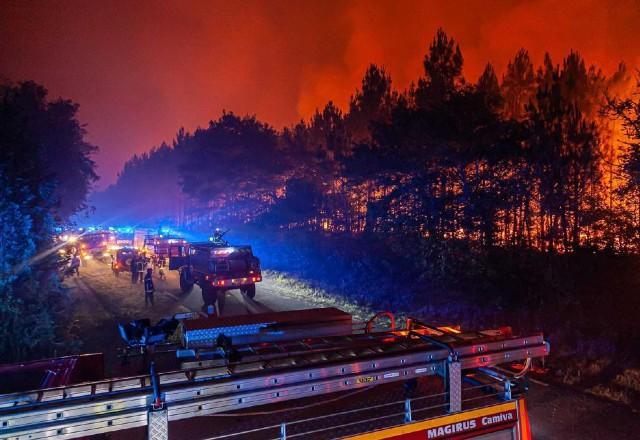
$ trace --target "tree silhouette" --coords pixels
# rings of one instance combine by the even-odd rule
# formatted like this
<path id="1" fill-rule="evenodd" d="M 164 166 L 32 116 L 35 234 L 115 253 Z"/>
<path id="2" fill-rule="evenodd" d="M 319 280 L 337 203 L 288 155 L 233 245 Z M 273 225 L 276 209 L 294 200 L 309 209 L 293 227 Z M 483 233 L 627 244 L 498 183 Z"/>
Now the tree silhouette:
<path id="1" fill-rule="evenodd" d="M 95 165 L 90 156 L 98 149 L 84 140 L 85 131 L 76 119 L 78 105 L 68 100 L 47 101 L 47 89 L 32 82 L 24 82 L 14 86 L 6 85 L 0 87 L 0 118 L 3 122 L 0 128 L 0 163 L 4 164 L 6 173 L 13 179 L 23 179 L 37 194 L 37 187 L 44 181 L 51 183 L 53 190 L 52 196 L 55 206 L 55 215 L 60 219 L 66 219 L 79 210 L 85 207 L 84 202 L 91 186 L 98 178 L 95 172 Z"/>
<path id="2" fill-rule="evenodd" d="M 637 246 L 640 240 L 637 227 L 640 223 L 640 99 L 637 91 L 633 96 L 626 98 L 609 98 L 607 111 L 621 122 L 624 130 L 626 149 L 622 155 L 620 168 L 624 183 L 617 190 L 618 194 L 625 200 L 629 202 L 631 208 L 630 216 L 631 224 L 630 233 L 626 240 Z M 638 89 L 640 89 L 640 81 L 637 82 Z"/>
<path id="3" fill-rule="evenodd" d="M 460 86 L 464 84 L 464 79 L 462 75 L 463 57 L 458 44 L 453 39 L 448 37 L 442 29 L 438 29 L 435 37 L 423 62 L 425 77 L 419 80 L 415 93 L 415 102 L 419 108 L 427 108 L 441 104 L 449 98 Z"/>
<path id="4" fill-rule="evenodd" d="M 477 83 L 477 90 L 482 96 L 487 106 L 493 109 L 499 109 L 503 103 L 503 99 L 497 77 L 494 69 L 491 64 L 487 64 Z"/>
<path id="5" fill-rule="evenodd" d="M 536 86 L 534 69 L 529 57 L 528 52 L 524 49 L 520 49 L 516 54 L 513 60 L 509 62 L 502 82 L 501 89 L 504 100 L 504 113 L 507 118 L 522 120 L 526 115 L 526 107 L 534 97 Z"/>
<path id="6" fill-rule="evenodd" d="M 75 117 L 79 106 L 70 101 L 62 100 L 48 101 L 46 88 L 31 82 L 16 84 L 4 84 L 0 86 L 0 358 L 6 361 L 45 356 L 53 352 L 53 342 L 62 332 L 66 322 L 64 318 L 65 297 L 58 274 L 58 263 L 53 248 L 54 228 L 57 222 L 67 221 L 69 216 L 83 208 L 87 191 L 97 178 L 90 155 L 97 149 L 84 140 L 85 132 Z"/>
<path id="7" fill-rule="evenodd" d="M 539 208 L 541 244 L 550 249 L 556 249 L 560 246 L 564 249 L 577 248 L 580 244 L 580 231 L 585 228 L 583 210 L 595 208 L 589 196 L 591 190 L 600 184 L 598 138 L 596 125 L 585 120 L 580 109 L 580 93 L 569 93 L 577 90 L 575 66 L 586 78 L 586 71 L 579 58 L 571 55 L 565 62 L 562 70 L 554 66 L 548 53 L 545 57 L 544 67 L 539 70 L 538 77 L 539 86 L 536 96 L 535 104 L 529 107 L 530 147 L 533 153 L 534 177 L 538 183 Z"/>
<path id="8" fill-rule="evenodd" d="M 371 124 L 377 122 L 385 122 L 389 120 L 391 111 L 397 98 L 396 94 L 392 90 L 392 83 L 391 78 L 384 69 L 372 64 L 367 70 L 362 81 L 361 90 L 357 90 L 350 100 L 349 111 L 346 117 L 346 123 L 349 131 L 354 142 L 364 142 L 370 140 Z"/>
<path id="9" fill-rule="evenodd" d="M 218 120 L 210 122 L 206 129 L 199 128 L 191 135 L 186 135 L 175 145 L 175 150 L 181 160 L 178 170 L 183 191 L 192 198 L 210 206 L 227 206 L 234 216 L 244 216 L 246 209 L 254 209 L 252 201 L 258 201 L 264 198 L 273 199 L 276 187 L 283 182 L 282 174 L 286 167 L 286 157 L 280 147 L 276 133 L 269 125 L 260 122 L 254 117 L 239 117 L 231 113 L 224 113 Z"/>

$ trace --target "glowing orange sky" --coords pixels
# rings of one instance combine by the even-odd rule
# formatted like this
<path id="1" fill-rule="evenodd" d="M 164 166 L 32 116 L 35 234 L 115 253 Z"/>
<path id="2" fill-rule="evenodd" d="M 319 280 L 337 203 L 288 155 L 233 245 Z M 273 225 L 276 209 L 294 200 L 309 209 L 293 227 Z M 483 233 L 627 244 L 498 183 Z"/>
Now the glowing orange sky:
<path id="1" fill-rule="evenodd" d="M 15 80 L 33 79 L 49 88 L 53 97 L 64 96 L 81 104 L 80 118 L 87 126 L 90 140 L 102 148 L 97 158 L 102 187 L 112 182 L 127 157 L 170 139 L 181 125 L 190 130 L 218 117 L 222 109 L 253 114 L 279 128 L 293 123 L 330 99 L 344 108 L 370 61 L 386 66 L 397 88 L 404 89 L 422 73 L 421 61 L 438 26 L 459 41 L 465 58 L 465 76 L 474 81 L 487 62 L 492 62 L 499 73 L 520 46 L 528 49 L 537 63 L 545 51 L 550 51 L 557 62 L 573 48 L 609 73 L 622 59 L 633 66 L 640 65 L 640 2 L 631 0 L 567 1 L 545 0 L 508 1 L 492 0 L 466 1 L 279 1 L 111 2 L 103 1 L 23 2 L 4 0 L 0 5 L 0 78 Z"/>

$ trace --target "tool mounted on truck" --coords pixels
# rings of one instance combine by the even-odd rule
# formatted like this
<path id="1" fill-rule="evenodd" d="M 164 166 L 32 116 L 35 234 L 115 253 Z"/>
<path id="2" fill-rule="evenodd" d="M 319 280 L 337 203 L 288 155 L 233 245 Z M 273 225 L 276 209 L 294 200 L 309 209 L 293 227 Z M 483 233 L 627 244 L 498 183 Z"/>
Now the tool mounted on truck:
<path id="1" fill-rule="evenodd" d="M 233 333 L 258 334 L 260 329 L 241 329 L 237 323 L 228 326 L 212 323 L 218 334 L 233 334 L 210 345 L 221 354 L 215 362 L 193 363 L 194 367 L 171 370 L 151 368 L 151 374 L 102 380 L 9 394 L 0 396 L 0 439 L 74 438 L 97 434 L 147 428 L 149 438 L 166 439 L 172 431 L 195 438 L 346 438 L 437 438 L 528 439 L 528 420 L 523 398 L 527 386 L 523 371 L 518 375 L 507 374 L 493 367 L 548 355 L 549 347 L 540 334 L 516 336 L 508 328 L 465 333 L 454 328 L 432 326 L 414 319 L 408 320 L 400 329 L 380 331 L 368 326 L 328 336 L 316 335 L 313 328 L 304 329 L 293 317 L 278 319 L 254 314 L 256 322 L 275 323 L 284 333 L 263 334 L 254 342 L 235 343 Z M 330 329 L 344 320 L 332 312 L 327 312 L 328 324 L 319 319 L 318 324 Z M 208 416 L 205 423 L 191 423 L 190 419 Z"/>

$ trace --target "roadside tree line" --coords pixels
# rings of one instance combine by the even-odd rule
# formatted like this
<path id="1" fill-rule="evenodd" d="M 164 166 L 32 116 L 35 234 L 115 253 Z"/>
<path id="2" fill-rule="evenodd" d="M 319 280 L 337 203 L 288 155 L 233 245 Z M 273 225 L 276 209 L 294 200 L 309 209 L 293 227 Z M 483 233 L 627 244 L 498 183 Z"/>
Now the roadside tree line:
<path id="1" fill-rule="evenodd" d="M 308 119 L 279 131 L 251 116 L 239 116 L 229 112 L 190 134 L 181 128 L 171 146 L 165 144 L 127 162 L 116 184 L 96 198 L 96 204 L 125 209 L 143 219 L 162 211 L 167 218 L 179 217 L 180 222 L 205 229 L 221 223 L 253 223 L 278 229 L 302 229 L 337 233 L 408 233 L 432 240 L 464 240 L 481 247 L 510 246 L 564 252 L 583 247 L 629 252 L 639 249 L 640 204 L 637 187 L 637 107 L 633 107 L 633 76 L 622 63 L 611 76 L 605 76 L 596 66 L 588 66 L 579 54 L 571 51 L 558 65 L 547 54 L 541 66 L 534 66 L 526 50 L 520 50 L 509 63 L 501 80 L 489 63 L 475 82 L 463 77 L 464 58 L 458 44 L 439 29 L 423 60 L 424 74 L 405 91 L 394 90 L 390 75 L 381 67 L 371 64 L 345 112 L 330 102 Z M 141 203 L 139 193 L 148 194 Z"/>
<path id="2" fill-rule="evenodd" d="M 57 256 L 54 245 L 55 228 L 68 220 L 70 216 L 86 207 L 85 198 L 97 177 L 91 156 L 97 148 L 84 140 L 85 131 L 77 119 L 78 105 L 68 100 L 48 100 L 46 88 L 31 82 L 0 84 L 0 362 L 46 356 L 69 348 L 66 340 L 69 323 L 67 294 L 61 283 Z"/>

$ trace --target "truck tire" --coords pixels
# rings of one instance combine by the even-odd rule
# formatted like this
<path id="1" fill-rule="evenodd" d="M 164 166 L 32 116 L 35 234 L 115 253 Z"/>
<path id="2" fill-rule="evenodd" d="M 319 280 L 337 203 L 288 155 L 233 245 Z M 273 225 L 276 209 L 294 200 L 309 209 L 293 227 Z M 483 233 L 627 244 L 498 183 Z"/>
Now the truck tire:
<path id="1" fill-rule="evenodd" d="M 256 292 L 256 288 L 255 284 L 250 284 L 252 285 L 249 285 L 243 289 L 243 293 L 245 293 L 246 294 L 248 298 L 253 299 L 255 296 Z"/>
<path id="2" fill-rule="evenodd" d="M 217 292 L 218 311 L 219 315 L 221 315 L 223 311 L 225 303 L 226 295 L 226 291 L 220 288 Z"/>
<path id="3" fill-rule="evenodd" d="M 210 305 L 214 305 L 217 299 L 217 289 L 211 286 L 205 285 L 203 288 L 201 285 L 203 304 L 204 302 L 204 309 L 205 309 Z"/>
<path id="4" fill-rule="evenodd" d="M 190 274 L 189 269 L 185 268 L 183 268 L 180 272 L 180 287 L 183 293 L 186 294 L 190 293 L 192 291 L 194 283 L 190 276 Z"/>

